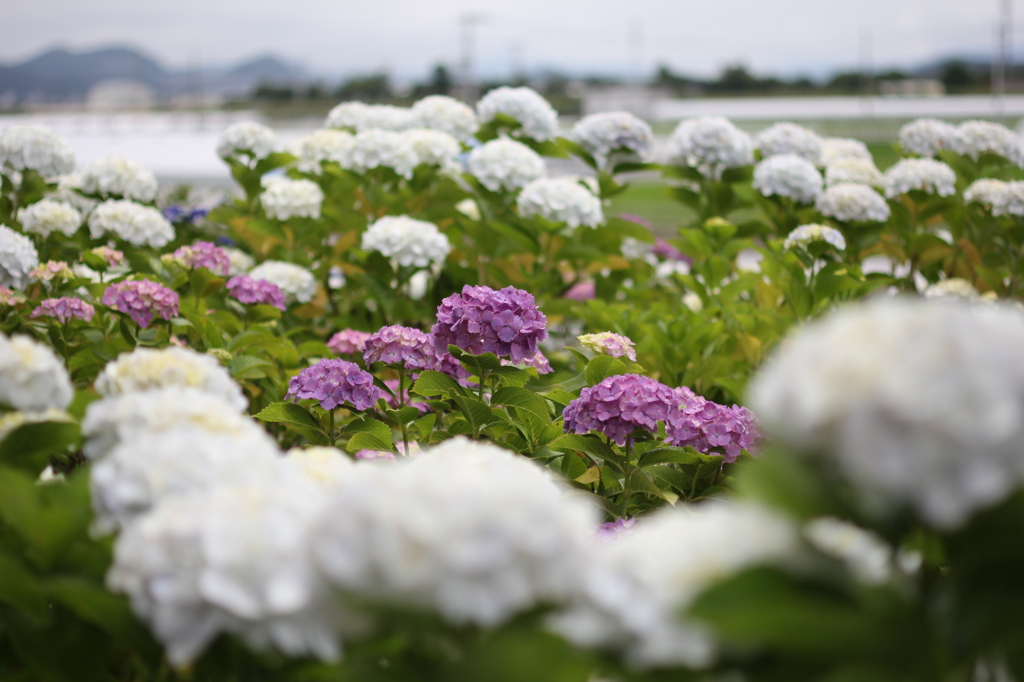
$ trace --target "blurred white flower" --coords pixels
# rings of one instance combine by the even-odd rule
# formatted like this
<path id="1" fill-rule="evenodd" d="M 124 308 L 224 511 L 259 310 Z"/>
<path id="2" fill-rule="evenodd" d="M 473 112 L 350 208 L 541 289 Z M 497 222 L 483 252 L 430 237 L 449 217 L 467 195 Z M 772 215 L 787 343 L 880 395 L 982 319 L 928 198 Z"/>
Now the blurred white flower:
<path id="1" fill-rule="evenodd" d="M 720 117 L 701 117 L 681 121 L 669 139 L 667 146 L 667 162 L 671 164 L 684 165 L 697 168 L 704 176 L 719 180 L 726 169 L 753 165 L 753 142 L 750 136 L 737 128 L 727 119 Z"/>
<path id="2" fill-rule="evenodd" d="M 482 124 L 489 123 L 500 113 L 521 123 L 521 134 L 537 141 L 543 141 L 556 137 L 559 131 L 558 126 L 557 113 L 546 99 L 535 91 L 527 87 L 514 87 L 502 86 L 488 92 L 478 102 L 476 106 L 478 118 Z"/>
<path id="3" fill-rule="evenodd" d="M 955 193 L 956 174 L 951 167 L 944 163 L 931 159 L 924 158 L 920 159 L 902 159 L 884 173 L 884 183 L 886 197 L 893 198 L 913 190 L 919 190 L 940 196 L 949 196 Z"/>
<path id="4" fill-rule="evenodd" d="M 413 300 L 422 300 L 426 294 L 430 283 L 431 274 L 429 270 L 419 270 L 410 277 L 408 283 L 408 295 Z"/>
<path id="5" fill-rule="evenodd" d="M 523 187 L 530 182 L 546 175 L 546 167 L 542 158 L 529 147 L 508 138 L 500 138 L 490 141 L 470 152 L 468 163 L 469 172 L 479 180 L 481 184 L 489 190 L 496 192 L 502 189 L 512 191 Z"/>
<path id="6" fill-rule="evenodd" d="M 0 403 L 24 411 L 42 411 L 52 408 L 63 410 L 71 403 L 74 393 L 68 372 L 63 363 L 49 346 L 39 343 L 27 336 L 17 335 L 9 337 L 0 333 Z"/>
<path id="7" fill-rule="evenodd" d="M 355 101 L 342 103 L 334 107 L 328 114 L 324 126 L 328 128 L 348 129 L 354 132 L 361 132 L 369 130 L 396 131 L 406 130 L 415 126 L 417 122 L 412 110 L 391 105 L 371 104 Z"/>
<path id="8" fill-rule="evenodd" d="M 303 179 L 297 180 L 279 176 L 268 176 L 261 179 L 263 189 L 260 197 L 260 201 L 268 217 L 283 221 L 293 217 L 303 217 L 319 219 L 321 214 L 321 207 L 324 197 L 323 192 L 314 181 Z"/>
<path id="9" fill-rule="evenodd" d="M 346 280 L 345 274 L 341 267 L 337 265 L 333 265 L 329 270 L 328 275 L 328 287 L 333 290 L 341 289 L 345 286 Z"/>
<path id="10" fill-rule="evenodd" d="M 870 585 L 879 585 L 887 582 L 892 572 L 893 551 L 880 537 L 843 520 L 832 517 L 819 517 L 807 522 L 803 528 L 803 535 L 813 546 L 823 553 L 844 562 L 855 579 Z"/>
<path id="11" fill-rule="evenodd" d="M 96 207 L 89 217 L 88 221 L 90 238 L 98 239 L 109 233 L 133 245 L 159 248 L 164 246 L 174 239 L 175 234 L 173 225 L 156 209 L 127 200 L 108 200 Z"/>
<path id="12" fill-rule="evenodd" d="M 576 122 L 569 136 L 594 157 L 601 169 L 607 164 L 609 157 L 613 152 L 622 151 L 631 152 L 644 160 L 649 152 L 653 142 L 653 132 L 646 122 L 627 112 L 609 112 L 589 115 Z"/>
<path id="13" fill-rule="evenodd" d="M 830 186 L 847 183 L 862 184 L 874 187 L 884 187 L 884 181 L 883 176 L 872 160 L 853 158 L 842 158 L 827 165 L 825 171 L 825 185 Z"/>
<path id="14" fill-rule="evenodd" d="M 107 364 L 95 381 L 95 390 L 104 398 L 174 387 L 191 387 L 219 397 L 240 412 L 248 407 L 248 401 L 228 372 L 213 356 L 185 348 L 169 347 L 160 350 L 140 347 L 131 352 L 122 354 L 115 360 Z"/>
<path id="15" fill-rule="evenodd" d="M 18 211 L 17 218 L 25 232 L 39 235 L 45 238 L 54 232 L 59 232 L 67 236 L 72 236 L 81 227 L 83 220 L 81 212 L 71 205 L 45 198 Z"/>
<path id="16" fill-rule="evenodd" d="M 797 202 L 806 204 L 813 203 L 821 193 L 823 188 L 822 176 L 811 162 L 793 154 L 781 154 L 762 161 L 755 166 L 754 172 L 753 187 L 764 196 L 776 195 L 789 198 Z"/>
<path id="17" fill-rule="evenodd" d="M 231 247 L 221 247 L 228 257 L 230 265 L 229 271 L 229 275 L 232 276 L 245 273 L 254 267 L 255 261 L 252 256 L 239 249 Z"/>
<path id="18" fill-rule="evenodd" d="M 455 209 L 465 216 L 473 220 L 480 220 L 481 216 L 479 208 L 475 200 L 471 199 L 465 199 L 455 204 Z"/>
<path id="19" fill-rule="evenodd" d="M 351 170 L 361 173 L 380 167 L 390 168 L 397 174 L 407 179 L 411 179 L 415 168 L 419 162 L 419 158 L 409 136 L 394 131 L 371 129 L 357 133 L 351 155 Z"/>
<path id="20" fill-rule="evenodd" d="M 823 241 L 842 251 L 846 248 L 846 242 L 841 232 L 831 227 L 818 224 L 804 224 L 791 231 L 784 242 L 784 249 L 790 249 L 797 245 L 806 246 L 815 241 Z"/>
<path id="21" fill-rule="evenodd" d="M 982 204 L 986 206 L 990 209 L 999 204 L 1008 184 L 1002 180 L 987 178 L 982 178 L 971 183 L 965 190 L 963 194 L 964 202 L 969 203 L 974 202 Z"/>
<path id="22" fill-rule="evenodd" d="M 288 467 L 312 482 L 322 487 L 329 492 L 335 491 L 351 474 L 355 465 L 349 455 L 337 448 L 325 446 L 315 446 L 306 448 L 293 448 L 287 451 L 286 455 L 281 461 Z"/>
<path id="23" fill-rule="evenodd" d="M 703 309 L 703 301 L 699 295 L 695 292 L 689 291 L 683 296 L 682 301 L 685 306 L 691 311 L 695 313 L 700 313 Z"/>
<path id="24" fill-rule="evenodd" d="M 869 499 L 909 505 L 930 525 L 946 529 L 960 527 L 972 513 L 1003 500 L 1024 480 L 1024 458 L 1020 458 L 1020 444 L 1024 438 L 1024 313 L 1014 307 L 995 304 L 979 307 L 964 302 L 895 298 L 882 298 L 844 309 L 806 325 L 781 344 L 749 386 L 749 405 L 775 437 L 799 450 L 821 453 L 834 460 L 843 476 Z"/>
<path id="25" fill-rule="evenodd" d="M 916 154 L 923 157 L 934 157 L 938 151 L 953 148 L 954 143 L 957 133 L 955 126 L 933 118 L 921 118 L 903 126 L 898 133 L 899 143 L 905 152 Z"/>
<path id="26" fill-rule="evenodd" d="M 216 148 L 218 156 L 225 159 L 242 154 L 248 155 L 257 160 L 264 158 L 281 149 L 281 145 L 274 131 L 264 125 L 250 121 L 243 121 L 231 125 L 222 132 Z"/>
<path id="27" fill-rule="evenodd" d="M 104 198 L 114 198 L 127 199 L 144 203 L 152 202 L 156 198 L 158 187 L 156 179 L 152 172 L 134 161 L 120 157 L 108 156 L 87 164 L 78 175 L 78 186 L 85 194 L 98 195 Z"/>
<path id="28" fill-rule="evenodd" d="M 312 300 L 317 291 L 317 282 L 313 274 L 308 270 L 300 266 L 287 262 L 272 260 L 266 260 L 247 274 L 254 279 L 267 281 L 278 286 L 285 295 L 286 299 L 306 303 Z"/>
<path id="29" fill-rule="evenodd" d="M 411 110 L 415 126 L 443 132 L 462 142 L 469 140 L 478 131 L 479 124 L 472 108 L 456 99 L 442 95 L 430 95 L 414 103 Z"/>
<path id="30" fill-rule="evenodd" d="M 620 245 L 620 252 L 623 257 L 628 260 L 643 260 L 647 261 L 649 256 L 651 261 L 657 260 L 653 255 L 654 244 L 650 242 L 641 241 L 633 237 L 624 237 Z"/>
<path id="31" fill-rule="evenodd" d="M 1024 147 L 1020 136 L 1003 125 L 988 121 L 976 120 L 962 122 L 956 129 L 956 133 L 952 143 L 953 150 L 960 154 L 967 156 L 977 161 L 982 154 L 987 153 L 997 154 L 1020 166 L 1024 161 Z"/>
<path id="32" fill-rule="evenodd" d="M 296 167 L 303 172 L 314 174 L 322 173 L 322 162 L 336 162 L 343 168 L 351 167 L 351 152 L 355 143 L 353 135 L 343 130 L 327 129 L 320 129 L 311 134 L 298 139 L 293 145 L 292 153 L 297 157 Z"/>
<path id="33" fill-rule="evenodd" d="M 976 288 L 967 280 L 960 278 L 951 278 L 928 285 L 924 290 L 923 295 L 927 298 L 946 298 L 950 297 L 971 300 L 977 300 L 980 295 Z"/>
<path id="34" fill-rule="evenodd" d="M 600 199 L 580 183 L 570 178 L 539 178 L 526 185 L 518 196 L 517 203 L 519 214 L 524 217 L 540 216 L 552 222 L 565 222 L 571 229 L 581 226 L 596 227 L 604 221 L 603 213 Z"/>
<path id="35" fill-rule="evenodd" d="M 693 507 L 664 509 L 640 521 L 614 542 L 594 542 L 586 567 L 580 575 L 580 594 L 569 608 L 556 614 L 548 621 L 553 629 L 578 646 L 621 649 L 628 663 L 639 667 L 684 666 L 702 668 L 714 663 L 715 643 L 712 632 L 683 614 L 707 588 L 743 570 L 757 565 L 789 563 L 799 550 L 799 534 L 793 523 L 768 509 L 748 504 L 720 502 Z"/>
<path id="36" fill-rule="evenodd" d="M 28 284 L 30 272 L 39 264 L 38 253 L 31 239 L 20 233 L 4 225 L 0 225 L 0 286 L 17 289 L 21 289 Z"/>
<path id="37" fill-rule="evenodd" d="M 52 422 L 74 423 L 74 418 L 62 409 L 52 407 L 41 410 L 15 411 L 9 412 L 0 417 L 0 443 L 16 430 L 27 424 L 36 424 Z M 50 471 L 51 478 L 54 473 L 51 467 L 47 467 Z M 39 482 L 45 482 L 41 474 Z"/>
<path id="38" fill-rule="evenodd" d="M 755 148 L 759 150 L 764 159 L 780 155 L 795 155 L 815 165 L 822 165 L 823 148 L 822 139 L 813 131 L 804 127 L 788 122 L 779 122 L 759 132 L 754 138 Z"/>
<path id="39" fill-rule="evenodd" d="M 739 252 L 735 260 L 735 269 L 740 272 L 761 273 L 761 263 L 765 257 L 761 251 L 753 248 L 746 248 Z"/>
<path id="40" fill-rule="evenodd" d="M 384 216 L 372 224 L 362 236 L 361 247 L 366 250 L 376 250 L 386 257 L 392 258 L 401 266 L 423 268 L 443 263 L 451 249 L 448 238 L 432 223 L 413 219 L 407 216 Z"/>
<path id="41" fill-rule="evenodd" d="M 417 128 L 409 130 L 403 133 L 416 155 L 417 165 L 421 164 L 438 167 L 445 171 L 456 172 L 461 169 L 456 158 L 463 152 L 459 141 L 447 133 L 428 129 Z"/>
<path id="42" fill-rule="evenodd" d="M 0 169 L 9 169 L 15 171 L 33 170 L 46 179 L 52 179 L 73 171 L 75 164 L 73 151 L 68 143 L 45 127 L 33 125 L 14 125 L 0 130 Z"/>
<path id="43" fill-rule="evenodd" d="M 1003 190 L 998 196 L 998 200 L 992 207 L 992 214 L 996 216 L 1003 215 L 1007 215 L 1024 216 L 1024 181 L 1014 181 L 1007 183 Z"/>
<path id="44" fill-rule="evenodd" d="M 831 137 L 822 139 L 822 152 L 820 165 L 826 168 L 837 161 L 844 159 L 857 159 L 873 163 L 873 157 L 865 143 L 859 140 L 848 138 L 837 138 Z"/>
<path id="45" fill-rule="evenodd" d="M 851 183 L 842 183 L 826 188 L 816 201 L 816 208 L 822 215 L 846 222 L 886 222 L 890 215 L 890 209 L 885 199 L 876 191 L 867 185 Z"/>
<path id="46" fill-rule="evenodd" d="M 81 189 L 81 176 L 77 173 L 71 173 L 59 177 L 57 181 L 58 185 L 56 190 L 47 195 L 47 199 L 68 204 L 74 207 L 86 217 L 101 201 L 84 196 L 77 191 Z"/>

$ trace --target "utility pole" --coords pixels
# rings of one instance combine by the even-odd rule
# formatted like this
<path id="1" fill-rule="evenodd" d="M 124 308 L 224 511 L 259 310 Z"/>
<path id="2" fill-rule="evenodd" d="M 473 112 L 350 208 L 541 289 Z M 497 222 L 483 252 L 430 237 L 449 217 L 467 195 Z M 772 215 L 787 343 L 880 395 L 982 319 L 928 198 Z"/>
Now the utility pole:
<path id="1" fill-rule="evenodd" d="M 460 16 L 461 49 L 459 98 L 468 104 L 473 104 L 477 98 L 476 86 L 473 74 L 474 48 L 474 28 L 484 21 L 484 15 L 475 13 L 465 13 Z"/>
<path id="2" fill-rule="evenodd" d="M 1012 19 L 1012 0 L 1000 0 L 1000 18 L 995 31 L 995 48 L 996 54 L 993 60 L 991 90 L 993 98 L 993 108 L 996 115 L 1002 117 L 1004 108 L 1004 100 L 1009 72 L 1012 67 L 1010 63 Z"/>
<path id="3" fill-rule="evenodd" d="M 873 136 L 873 129 L 869 137 L 868 130 L 869 126 L 873 128 L 873 57 L 872 53 L 873 47 L 871 28 L 863 27 L 860 33 L 859 49 L 860 55 L 860 79 L 862 126 L 861 136 L 866 139 Z"/>

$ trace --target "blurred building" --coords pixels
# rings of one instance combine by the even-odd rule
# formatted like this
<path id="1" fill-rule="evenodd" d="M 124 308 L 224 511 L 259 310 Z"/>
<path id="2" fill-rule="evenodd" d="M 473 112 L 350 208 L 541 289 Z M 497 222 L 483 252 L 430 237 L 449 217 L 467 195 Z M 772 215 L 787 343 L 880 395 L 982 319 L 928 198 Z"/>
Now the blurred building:
<path id="1" fill-rule="evenodd" d="M 86 99 L 86 108 L 95 111 L 118 111 L 147 110 L 152 109 L 156 101 L 156 97 L 152 88 L 142 82 L 128 79 L 111 79 L 98 82 L 89 89 Z"/>

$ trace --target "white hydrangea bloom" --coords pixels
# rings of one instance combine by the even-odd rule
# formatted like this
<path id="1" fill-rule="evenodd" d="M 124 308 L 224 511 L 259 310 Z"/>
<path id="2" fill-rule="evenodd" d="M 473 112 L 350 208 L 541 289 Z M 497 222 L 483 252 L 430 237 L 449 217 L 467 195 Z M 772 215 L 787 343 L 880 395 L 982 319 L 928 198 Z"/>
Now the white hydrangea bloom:
<path id="1" fill-rule="evenodd" d="M 626 150 L 644 159 L 652 147 L 653 135 L 651 128 L 646 122 L 627 112 L 608 112 L 586 116 L 576 123 L 569 136 L 594 157 L 600 167 L 604 167 L 610 155 L 615 151 Z"/>
<path id="2" fill-rule="evenodd" d="M 45 238 L 54 232 L 59 232 L 71 237 L 81 227 L 83 220 L 81 212 L 71 205 L 45 198 L 18 211 L 17 218 L 25 232 L 39 235 Z"/>
<path id="3" fill-rule="evenodd" d="M 418 154 L 412 144 L 412 138 L 399 132 L 371 129 L 357 133 L 351 156 L 351 170 L 361 173 L 380 167 L 391 168 L 397 174 L 407 179 L 411 179 L 415 168 L 419 162 Z"/>
<path id="4" fill-rule="evenodd" d="M 837 249 L 842 250 L 846 249 L 846 242 L 841 232 L 831 227 L 818 224 L 804 224 L 791 231 L 784 242 L 784 249 L 790 249 L 797 245 L 805 246 L 815 241 L 823 241 L 833 246 Z"/>
<path id="5" fill-rule="evenodd" d="M 997 216 L 1002 215 L 1007 215 L 1024 216 L 1024 181 L 1014 181 L 1006 184 L 1003 190 L 998 196 L 998 202 L 992 205 L 992 214 Z"/>
<path id="6" fill-rule="evenodd" d="M 238 402 L 227 402 L 222 396 L 188 386 L 170 385 L 166 388 L 116 395 L 90 404 L 82 424 L 82 432 L 86 439 L 82 452 L 92 460 L 103 457 L 118 445 L 145 434 L 158 434 L 186 428 L 231 438 L 241 443 L 266 439 L 266 433 L 258 423 L 240 412 Z"/>
<path id="7" fill-rule="evenodd" d="M 740 272 L 761 273 L 762 269 L 761 264 L 765 257 L 764 253 L 754 248 L 747 248 L 740 251 L 735 258 L 735 269 Z"/>
<path id="8" fill-rule="evenodd" d="M 294 143 L 292 152 L 297 158 L 296 166 L 300 171 L 313 174 L 320 174 L 322 170 L 322 162 L 337 162 L 343 169 L 351 166 L 351 152 L 355 142 L 353 135 L 343 130 L 327 129 L 320 129 L 309 135 L 302 137 Z"/>
<path id="9" fill-rule="evenodd" d="M 485 124 L 491 121 L 500 113 L 521 123 L 521 134 L 538 141 L 543 141 L 556 137 L 559 131 L 557 113 L 547 100 L 531 88 L 503 86 L 490 91 L 481 98 L 476 106 L 478 116 L 481 123 Z"/>
<path id="10" fill-rule="evenodd" d="M 88 223 L 91 238 L 98 239 L 110 232 L 130 244 L 140 246 L 145 245 L 159 249 L 174 239 L 175 234 L 173 226 L 157 209 L 127 200 L 108 200 L 96 207 L 89 217 Z"/>
<path id="11" fill-rule="evenodd" d="M 18 125 L 7 127 L 0 131 L 0 169 L 6 168 L 15 171 L 33 170 L 45 178 L 50 179 L 72 172 L 75 165 L 74 154 L 67 142 L 45 127 L 33 125 Z"/>
<path id="12" fill-rule="evenodd" d="M 23 288 L 29 281 L 29 273 L 39 264 L 38 253 L 31 239 L 20 233 L 4 225 L 0 225 L 0 286 L 17 289 Z"/>
<path id="13" fill-rule="evenodd" d="M 0 416 L 0 443 L 16 430 L 27 424 L 36 424 L 50 422 L 74 423 L 74 418 L 64 410 L 50 407 L 44 410 L 26 411 L 13 411 Z M 46 468 L 50 470 L 50 477 L 54 476 L 51 466 Z M 40 479 L 42 480 L 42 473 Z"/>
<path id="14" fill-rule="evenodd" d="M 317 446 L 306 448 L 291 448 L 281 461 L 289 468 L 328 491 L 334 491 L 345 481 L 352 472 L 355 466 L 350 456 L 338 448 L 326 446 Z"/>
<path id="15" fill-rule="evenodd" d="M 89 163 L 80 173 L 78 179 L 79 187 L 85 194 L 128 199 L 144 203 L 151 202 L 156 198 L 158 187 L 156 179 L 152 172 L 134 161 L 120 157 L 108 156 Z"/>
<path id="16" fill-rule="evenodd" d="M 479 123 L 472 108 L 453 98 L 442 95 L 430 95 L 416 102 L 411 109 L 414 120 L 415 126 L 443 132 L 450 135 L 459 141 L 466 141 L 473 137 L 479 127 Z"/>
<path id="17" fill-rule="evenodd" d="M 1014 307 L 892 297 L 847 308 L 810 323 L 785 341 L 751 384 L 749 404 L 764 425 L 780 439 L 801 451 L 821 452 L 835 461 L 842 474 L 869 498 L 909 505 L 929 524 L 944 529 L 960 527 L 972 513 L 1005 499 L 1024 478 L 1024 461 L 1019 452 L 1024 433 L 1024 313 Z"/>
<path id="18" fill-rule="evenodd" d="M 815 165 L 822 164 L 823 148 L 822 139 L 813 131 L 804 127 L 788 122 L 779 122 L 759 132 L 754 138 L 755 148 L 759 149 L 764 159 L 780 155 L 797 155 Z"/>
<path id="19" fill-rule="evenodd" d="M 864 184 L 874 187 L 884 187 L 884 179 L 882 174 L 871 160 L 854 158 L 842 158 L 827 165 L 825 171 L 825 186 L 831 186 L 846 183 Z"/>
<path id="20" fill-rule="evenodd" d="M 822 139 L 822 146 L 821 165 L 826 168 L 832 164 L 842 159 L 858 159 L 873 163 L 873 157 L 865 143 L 859 140 L 848 138 L 838 138 L 830 137 Z"/>
<path id="21" fill-rule="evenodd" d="M 991 153 L 1000 155 L 1018 165 L 1024 162 L 1024 146 L 1020 137 L 1005 126 L 990 121 L 972 120 L 961 123 L 956 129 L 956 134 L 952 142 L 952 149 L 958 153 L 969 157 L 976 161 L 983 153 Z"/>
<path id="22" fill-rule="evenodd" d="M 268 176 L 261 179 L 263 189 L 260 197 L 260 201 L 268 217 L 279 220 L 287 220 L 293 217 L 303 217 L 319 219 L 321 214 L 321 205 L 324 198 L 323 191 L 314 181 L 303 179 L 297 180 L 281 176 Z"/>
<path id="23" fill-rule="evenodd" d="M 351 479 L 336 494 L 316 533 L 315 557 L 336 587 L 357 597 L 399 606 L 434 610 L 450 623 L 494 626 L 535 605 L 566 600 L 584 566 L 583 547 L 596 521 L 593 509 L 582 501 L 564 496 L 562 488 L 549 472 L 527 459 L 489 444 L 457 438 L 391 467 L 357 467 Z"/>
<path id="24" fill-rule="evenodd" d="M 540 216 L 550 221 L 566 223 L 571 229 L 581 226 L 596 227 L 604 221 L 604 217 L 600 199 L 573 178 L 561 178 L 540 178 L 531 182 L 524 187 L 517 200 L 518 213 L 524 217 Z"/>
<path id="25" fill-rule="evenodd" d="M 697 292 L 689 291 L 682 297 L 682 302 L 691 312 L 698 313 L 703 310 L 703 301 Z"/>
<path id="26" fill-rule="evenodd" d="M 472 220 L 481 220 L 481 214 L 478 206 L 475 200 L 471 199 L 465 199 L 455 204 L 455 209 L 463 215 Z"/>
<path id="27" fill-rule="evenodd" d="M 887 582 L 891 574 L 894 555 L 892 549 L 878 536 L 843 520 L 833 517 L 819 517 L 807 522 L 802 529 L 804 537 L 816 548 L 823 553 L 844 562 L 852 575 L 859 581 L 872 585 L 879 585 Z"/>
<path id="28" fill-rule="evenodd" d="M 222 132 L 217 144 L 216 150 L 219 157 L 226 159 L 241 154 L 248 155 L 255 159 L 262 159 L 281 149 L 281 145 L 274 131 L 264 125 L 250 121 L 243 121 L 231 125 Z"/>
<path id="29" fill-rule="evenodd" d="M 720 180 L 725 170 L 754 164 L 753 141 L 749 135 L 735 127 L 728 119 L 716 117 L 700 117 L 681 121 L 669 139 L 667 146 L 667 163 L 690 166 L 698 169 L 704 176 Z"/>
<path id="30" fill-rule="evenodd" d="M 107 364 L 95 381 L 95 389 L 101 396 L 109 398 L 125 394 L 133 394 L 172 387 L 191 387 L 218 397 L 240 412 L 247 408 L 249 402 L 228 372 L 213 356 L 185 348 L 170 346 L 162 349 L 138 348 L 131 352 L 122 354 L 115 360 Z"/>
<path id="31" fill-rule="evenodd" d="M 755 166 L 754 172 L 753 187 L 764 196 L 776 195 L 789 198 L 800 203 L 813 203 L 821 193 L 823 188 L 823 180 L 821 175 L 812 163 L 801 157 L 790 154 L 781 154 L 762 161 Z"/>
<path id="32" fill-rule="evenodd" d="M 890 209 L 885 199 L 874 189 L 864 184 L 842 183 L 826 188 L 816 201 L 816 208 L 821 214 L 841 221 L 868 222 L 885 222 L 890 217 Z"/>
<path id="33" fill-rule="evenodd" d="M 956 174 L 952 168 L 945 163 L 926 158 L 918 159 L 902 159 L 884 173 L 884 183 L 886 197 L 893 198 L 913 190 L 920 190 L 927 193 L 945 197 L 955 194 Z"/>
<path id="34" fill-rule="evenodd" d="M 438 167 L 445 171 L 456 172 L 460 169 L 457 158 L 462 152 L 462 148 L 457 139 L 444 132 L 427 129 L 413 129 L 402 133 L 408 140 L 416 155 L 418 165 L 421 164 Z"/>
<path id="35" fill-rule="evenodd" d="M 401 266 L 423 268 L 443 263 L 451 249 L 448 238 L 432 223 L 413 219 L 407 216 L 384 216 L 372 224 L 362 236 L 361 247 L 366 250 L 376 250 L 386 257 L 392 258 Z"/>
<path id="36" fill-rule="evenodd" d="M 83 196 L 79 191 L 81 187 L 81 176 L 77 173 L 71 173 L 59 177 L 57 181 L 58 185 L 56 190 L 48 195 L 48 199 L 68 204 L 74 207 L 86 217 L 101 201 Z"/>
<path id="37" fill-rule="evenodd" d="M 946 298 L 951 297 L 971 300 L 975 300 L 979 299 L 980 295 L 976 288 L 967 280 L 960 278 L 951 278 L 932 284 L 928 285 L 922 293 L 927 298 Z"/>
<path id="38" fill-rule="evenodd" d="M 997 179 L 983 178 L 975 181 L 966 188 L 963 194 L 964 202 L 969 203 L 974 202 L 979 203 L 991 208 L 999 204 L 1006 189 L 1008 183 Z"/>
<path id="39" fill-rule="evenodd" d="M 555 614 L 549 621 L 552 628 L 578 646 L 622 649 L 628 663 L 638 667 L 683 666 L 702 668 L 713 664 L 716 646 L 712 633 L 699 623 L 687 620 L 683 613 L 707 588 L 745 569 L 764 564 L 787 564 L 800 549 L 799 534 L 793 523 L 768 509 L 749 504 L 720 502 L 695 507 L 665 509 L 643 519 L 613 542 L 593 542 L 592 555 L 580 577 L 580 597 L 566 610 Z"/>
<path id="40" fill-rule="evenodd" d="M 254 279 L 267 281 L 278 286 L 288 299 L 304 303 L 310 302 L 317 293 L 317 282 L 313 274 L 308 270 L 300 266 L 287 262 L 272 260 L 266 260 L 247 274 Z"/>
<path id="41" fill-rule="evenodd" d="M 689 275 L 691 271 L 690 264 L 684 260 L 667 260 L 658 262 L 654 270 L 654 280 L 660 283 L 669 283 L 673 281 L 676 275 Z"/>
<path id="42" fill-rule="evenodd" d="M 109 589 L 128 595 L 136 616 L 147 622 L 174 665 L 182 667 L 194 659 L 222 632 L 236 635 L 256 650 L 274 649 L 291 656 L 313 655 L 329 661 L 339 657 L 339 633 L 363 629 L 367 623 L 341 607 L 309 559 L 310 530 L 327 497 L 316 486 L 298 477 L 274 475 L 258 484 L 221 485 L 201 494 L 169 498 L 127 528 L 116 543 L 113 564 L 106 577 Z"/>
<path id="43" fill-rule="evenodd" d="M 17 335 L 9 337 L 0 333 L 0 403 L 24 411 L 42 411 L 52 408 L 63 410 L 71 403 L 74 392 L 68 372 L 62 361 L 49 346 L 37 342 L 27 336 Z"/>
<path id="44" fill-rule="evenodd" d="M 492 191 L 520 189 L 530 182 L 546 175 L 546 167 L 542 158 L 529 147 L 508 138 L 500 138 L 490 141 L 470 152 L 468 163 L 469 172 L 478 179 L 483 186 Z"/>
<path id="45" fill-rule="evenodd" d="M 245 273 L 252 269 L 255 265 L 255 261 L 251 255 L 239 249 L 231 247 L 222 247 L 228 257 L 230 265 L 229 270 L 229 275 L 233 276 Z"/>
<path id="46" fill-rule="evenodd" d="M 940 150 L 952 148 L 957 134 L 956 127 L 948 123 L 932 118 L 921 118 L 903 126 L 898 133 L 899 143 L 905 152 L 916 154 L 922 157 L 934 157 Z"/>
<path id="47" fill-rule="evenodd" d="M 623 257 L 628 260 L 645 260 L 649 262 L 656 260 L 652 253 L 654 245 L 650 242 L 641 241 L 633 237 L 624 237 L 620 245 L 620 252 Z"/>
<path id="48" fill-rule="evenodd" d="M 412 110 L 391 105 L 372 105 L 355 101 L 344 102 L 336 106 L 329 112 L 324 125 L 328 128 L 348 129 L 357 132 L 372 130 L 402 131 L 414 127 L 416 123 Z"/>

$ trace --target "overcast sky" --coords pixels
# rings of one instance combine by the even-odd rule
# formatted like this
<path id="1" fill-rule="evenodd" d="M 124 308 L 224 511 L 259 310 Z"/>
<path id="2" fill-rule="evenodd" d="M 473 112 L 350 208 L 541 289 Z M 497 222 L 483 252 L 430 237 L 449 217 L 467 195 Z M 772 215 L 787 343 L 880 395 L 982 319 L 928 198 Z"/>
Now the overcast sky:
<path id="1" fill-rule="evenodd" d="M 87 49 L 114 44 L 137 46 L 171 68 L 184 68 L 187 64 L 222 65 L 269 52 L 329 76 L 386 69 L 401 79 L 422 77 L 434 62 L 456 63 L 460 53 L 459 18 L 469 12 L 483 17 L 474 33 L 479 74 L 507 75 L 516 63 L 531 71 L 549 66 L 577 73 L 649 74 L 659 62 L 692 74 L 711 75 L 727 63 L 744 62 L 758 72 L 824 74 L 838 67 L 856 67 L 860 59 L 862 34 L 870 34 L 874 65 L 912 65 L 948 54 L 990 54 L 999 0 L 504 0 L 500 2 L 469 2 L 461 0 L 175 0 L 5 0 L 0 25 L 0 62 L 13 63 L 52 47 Z M 1017 54 L 1024 57 L 1024 31 L 1019 31 Z M 1024 27 L 1024 5 L 1019 22 Z"/>

